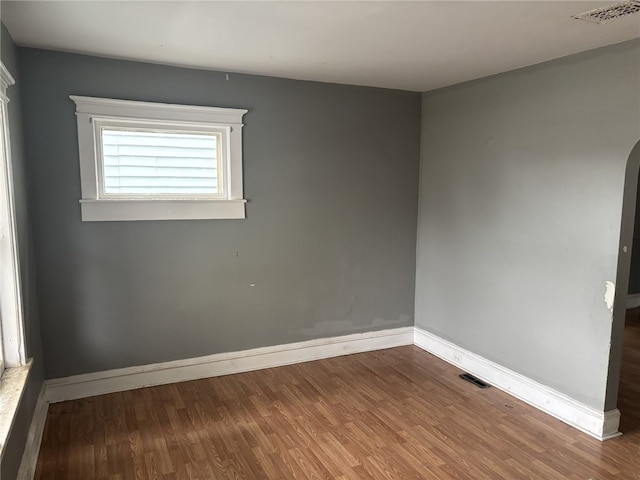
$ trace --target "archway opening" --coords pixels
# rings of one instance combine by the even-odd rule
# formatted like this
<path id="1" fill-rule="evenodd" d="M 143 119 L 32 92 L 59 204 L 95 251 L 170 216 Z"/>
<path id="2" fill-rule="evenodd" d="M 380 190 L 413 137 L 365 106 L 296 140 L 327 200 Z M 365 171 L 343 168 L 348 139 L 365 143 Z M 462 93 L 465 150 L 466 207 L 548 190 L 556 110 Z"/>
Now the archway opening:
<path id="1" fill-rule="evenodd" d="M 635 369 L 640 370 L 640 316 L 634 319 L 634 313 L 631 309 L 640 307 L 640 201 L 638 197 L 640 193 L 639 177 L 640 163 L 640 141 L 638 141 L 630 153 L 626 166 L 616 284 L 616 293 L 612 320 L 611 343 L 605 403 L 605 412 L 619 408 L 621 415 L 620 431 L 627 434 L 640 429 L 640 403 L 633 399 L 640 393 L 640 384 L 634 384 L 633 379 Z"/>

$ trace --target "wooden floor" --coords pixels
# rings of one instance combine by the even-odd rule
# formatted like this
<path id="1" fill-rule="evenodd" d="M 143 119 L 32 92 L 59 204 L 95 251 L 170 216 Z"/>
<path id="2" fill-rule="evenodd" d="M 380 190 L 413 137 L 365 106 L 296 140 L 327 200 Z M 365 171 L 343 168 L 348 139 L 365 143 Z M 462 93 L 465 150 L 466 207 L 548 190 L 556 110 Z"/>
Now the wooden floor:
<path id="1" fill-rule="evenodd" d="M 121 479 L 371 479 L 573 479 L 577 480 L 640 479 L 640 316 L 636 313 L 628 318 L 620 401 L 624 436 L 602 443 L 493 388 L 482 390 L 458 378 L 458 370 L 415 347 L 403 347 L 241 374 L 144 389 L 55 404 L 50 407 L 35 479 Z"/>

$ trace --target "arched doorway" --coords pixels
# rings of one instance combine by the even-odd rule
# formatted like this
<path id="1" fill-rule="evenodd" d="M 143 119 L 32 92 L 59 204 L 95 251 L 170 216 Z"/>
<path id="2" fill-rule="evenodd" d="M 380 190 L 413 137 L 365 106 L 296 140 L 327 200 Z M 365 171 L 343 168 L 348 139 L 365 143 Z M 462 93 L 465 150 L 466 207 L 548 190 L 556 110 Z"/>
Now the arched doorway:
<path id="1" fill-rule="evenodd" d="M 612 322 L 610 356 L 609 361 L 605 403 L 605 412 L 615 410 L 618 406 L 618 399 L 620 391 L 620 382 L 622 363 L 626 313 L 632 253 L 632 247 L 634 240 L 634 227 L 636 223 L 636 210 L 640 207 L 637 203 L 640 162 L 640 141 L 638 141 L 630 153 L 626 166 L 618 259 L 616 285 L 616 295 L 614 305 Z M 636 257 L 640 255 L 640 251 L 636 251 Z M 624 416 L 624 410 L 620 413 Z"/>

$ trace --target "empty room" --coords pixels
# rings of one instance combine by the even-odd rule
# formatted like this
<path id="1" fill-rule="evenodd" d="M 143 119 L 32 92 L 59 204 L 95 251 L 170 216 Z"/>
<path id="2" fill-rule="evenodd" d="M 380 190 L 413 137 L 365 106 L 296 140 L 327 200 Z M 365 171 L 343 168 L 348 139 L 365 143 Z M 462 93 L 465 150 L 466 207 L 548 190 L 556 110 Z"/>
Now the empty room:
<path id="1" fill-rule="evenodd" d="M 640 188 L 640 2 L 564 1 L 0 1 L 0 476 L 1 480 L 362 479 L 640 479 L 640 220 Z"/>

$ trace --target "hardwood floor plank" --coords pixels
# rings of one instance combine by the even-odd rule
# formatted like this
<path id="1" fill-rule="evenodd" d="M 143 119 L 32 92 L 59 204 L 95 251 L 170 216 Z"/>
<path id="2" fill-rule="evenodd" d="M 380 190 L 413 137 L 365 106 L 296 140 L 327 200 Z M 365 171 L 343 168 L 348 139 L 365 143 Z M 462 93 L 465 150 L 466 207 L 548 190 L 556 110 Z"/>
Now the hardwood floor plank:
<path id="1" fill-rule="evenodd" d="M 624 436 L 602 443 L 496 389 L 480 390 L 456 377 L 460 371 L 415 347 L 402 347 L 258 371 L 117 393 L 51 405 L 45 426 L 35 480 L 77 480 L 312 479 L 316 480 L 403 479 L 491 479 L 640 480 L 640 315 L 634 311 L 626 327 L 619 401 Z"/>

